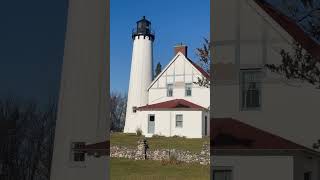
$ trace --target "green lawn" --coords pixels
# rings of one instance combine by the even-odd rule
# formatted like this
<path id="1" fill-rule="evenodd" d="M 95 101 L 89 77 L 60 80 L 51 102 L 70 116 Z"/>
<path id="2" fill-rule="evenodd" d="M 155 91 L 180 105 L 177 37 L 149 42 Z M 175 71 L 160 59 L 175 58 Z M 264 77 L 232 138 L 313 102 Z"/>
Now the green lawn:
<path id="1" fill-rule="evenodd" d="M 161 161 L 141 160 L 132 160 L 116 158 L 111 158 L 110 168 L 110 174 L 111 180 L 181 180 L 208 180 L 210 175 L 209 174 L 210 166 L 206 166 L 198 164 L 185 164 L 187 163 L 176 165 L 162 165 Z"/>
<path id="2" fill-rule="evenodd" d="M 200 152 L 203 144 L 205 142 L 209 143 L 209 137 L 204 138 L 200 139 L 190 139 L 179 137 L 153 137 L 151 138 L 147 138 L 148 143 L 151 150 L 158 149 L 168 149 L 166 148 L 173 149 L 188 150 L 192 152 Z M 111 142 L 110 140 L 111 145 L 118 145 L 130 147 L 136 147 L 137 145 L 137 141 L 141 138 L 134 134 L 114 133 L 112 133 L 111 136 Z"/>

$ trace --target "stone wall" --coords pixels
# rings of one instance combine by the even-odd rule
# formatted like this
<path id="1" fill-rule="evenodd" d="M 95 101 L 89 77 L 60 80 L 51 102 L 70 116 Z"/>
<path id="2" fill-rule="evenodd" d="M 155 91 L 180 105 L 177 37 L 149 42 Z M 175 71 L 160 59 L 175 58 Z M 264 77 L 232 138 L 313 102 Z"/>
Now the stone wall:
<path id="1" fill-rule="evenodd" d="M 203 145 L 202 149 L 200 153 L 193 153 L 189 151 L 178 150 L 174 149 L 161 149 L 151 150 L 147 149 L 147 159 L 154 160 L 168 160 L 171 156 L 175 156 L 176 159 L 183 162 L 190 163 L 199 163 L 203 165 L 208 165 L 210 162 L 210 148 L 209 144 L 203 144 Z M 142 160 L 145 158 L 144 153 L 144 149 L 141 141 L 139 141 L 138 144 L 137 148 L 130 148 L 122 146 L 111 145 L 110 150 L 110 156 L 113 157 L 120 158 L 124 158 L 138 160 Z"/>

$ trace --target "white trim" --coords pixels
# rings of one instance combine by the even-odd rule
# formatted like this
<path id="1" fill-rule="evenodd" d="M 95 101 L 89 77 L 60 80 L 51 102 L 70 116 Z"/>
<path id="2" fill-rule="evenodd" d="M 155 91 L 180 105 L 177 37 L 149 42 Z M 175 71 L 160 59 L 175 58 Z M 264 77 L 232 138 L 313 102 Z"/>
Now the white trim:
<path id="1" fill-rule="evenodd" d="M 202 76 L 203 76 L 201 72 L 185 57 L 181 52 L 178 52 L 174 57 L 161 72 L 151 83 L 148 87 L 147 90 L 149 90 L 154 84 L 166 71 L 176 59 L 178 59 L 179 56 L 181 56 L 185 59 L 184 60 L 191 64 L 194 68 L 191 70 L 196 69 L 197 72 Z"/>
<path id="2" fill-rule="evenodd" d="M 269 24 L 270 24 L 272 29 L 273 29 L 277 32 L 278 32 L 281 37 L 289 43 L 293 43 L 291 42 L 295 39 L 276 21 L 266 12 L 262 8 L 262 7 L 253 0 L 247 0 L 247 3 L 249 6 L 250 7 L 256 11 L 259 16 Z"/>

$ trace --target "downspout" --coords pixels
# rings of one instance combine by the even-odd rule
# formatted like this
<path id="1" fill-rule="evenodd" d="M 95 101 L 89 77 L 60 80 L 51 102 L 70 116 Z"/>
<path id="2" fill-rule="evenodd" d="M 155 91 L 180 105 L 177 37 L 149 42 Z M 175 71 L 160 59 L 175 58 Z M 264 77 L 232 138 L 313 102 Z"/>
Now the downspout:
<path id="1" fill-rule="evenodd" d="M 169 137 L 171 137 L 171 131 L 172 117 L 172 112 L 170 110 L 170 124 L 169 128 L 170 132 L 169 133 Z"/>

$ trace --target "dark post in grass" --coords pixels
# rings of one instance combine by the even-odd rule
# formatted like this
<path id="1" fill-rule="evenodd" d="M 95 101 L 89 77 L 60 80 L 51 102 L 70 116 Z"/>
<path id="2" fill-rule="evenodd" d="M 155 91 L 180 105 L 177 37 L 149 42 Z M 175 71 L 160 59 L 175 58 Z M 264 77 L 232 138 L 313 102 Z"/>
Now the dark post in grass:
<path id="1" fill-rule="evenodd" d="M 149 149 L 149 147 L 147 143 L 147 140 L 145 139 L 143 140 L 144 150 L 144 158 L 146 161 L 147 157 L 147 149 Z"/>

